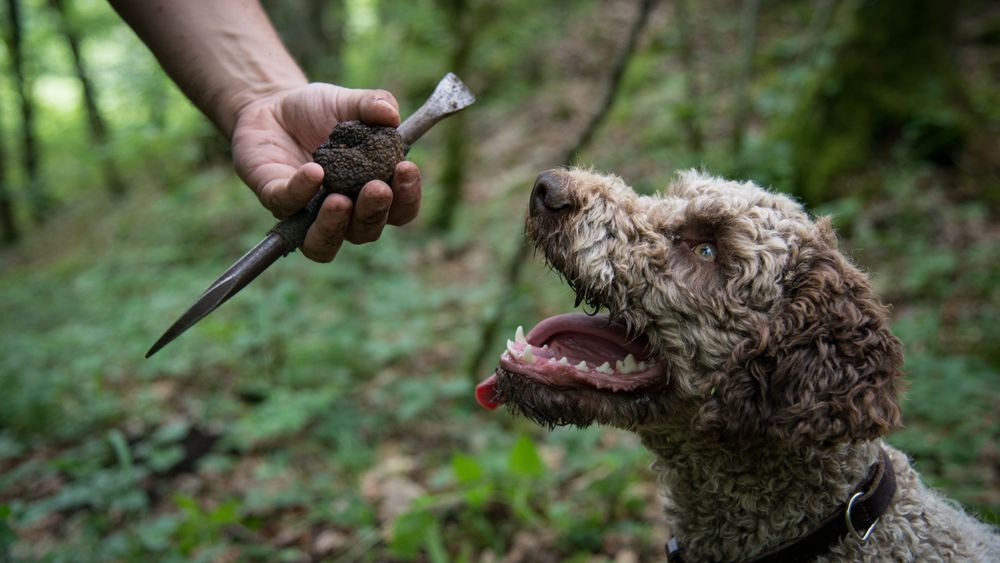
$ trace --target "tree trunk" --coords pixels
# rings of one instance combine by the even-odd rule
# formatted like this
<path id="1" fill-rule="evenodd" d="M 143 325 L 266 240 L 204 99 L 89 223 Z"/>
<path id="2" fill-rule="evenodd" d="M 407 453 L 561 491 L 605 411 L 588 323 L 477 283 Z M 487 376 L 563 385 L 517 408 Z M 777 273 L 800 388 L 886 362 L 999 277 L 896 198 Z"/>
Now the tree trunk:
<path id="1" fill-rule="evenodd" d="M 14 202 L 9 191 L 7 182 L 6 153 L 6 148 L 3 142 L 4 138 L 2 128 L 0 128 L 0 242 L 6 245 L 13 244 L 19 239 L 20 233 L 16 222 L 16 218 Z M 0 115 L 2 115 L 2 104 L 0 104 Z"/>
<path id="2" fill-rule="evenodd" d="M 961 151 L 975 118 L 953 59 L 954 32 L 959 2 L 936 0 L 862 0 L 855 10 L 839 19 L 843 40 L 835 47 L 833 60 L 800 95 L 795 111 L 777 129 L 778 138 L 790 149 L 793 173 L 793 191 L 812 206 L 847 194 L 838 180 L 845 175 L 863 171 L 874 162 L 890 161 L 893 154 L 905 154 L 907 158 L 948 166 L 954 165 L 954 157 Z"/>
<path id="3" fill-rule="evenodd" d="M 567 148 L 561 161 L 565 164 L 572 164 L 583 149 L 588 145 L 596 131 L 606 118 L 617 99 L 624 73 L 633 55 L 639 37 L 645 28 L 657 0 L 642 0 L 623 47 L 618 56 L 609 75 L 604 97 L 574 143 Z M 512 302 L 530 247 L 519 239 L 519 243 L 508 265 L 501 294 L 494 315 L 483 323 L 478 347 L 468 363 L 468 375 L 474 384 L 479 379 L 482 365 L 495 339 L 506 312 L 507 305 Z"/>
<path id="4" fill-rule="evenodd" d="M 51 209 L 51 201 L 40 175 L 37 139 L 35 131 L 33 94 L 24 69 L 23 28 L 20 0 L 7 0 L 9 19 L 8 35 L 7 40 L 11 57 L 11 65 L 18 97 L 20 102 L 21 126 L 22 156 L 26 179 L 26 199 L 31 217 L 37 225 L 44 223 Z"/>
<path id="5" fill-rule="evenodd" d="M 817 63 L 821 49 L 824 45 L 827 32 L 829 26 L 836 6 L 836 0 L 814 0 L 813 5 L 813 17 L 807 33 L 806 40 L 802 53 L 802 57 L 808 64 L 813 65 Z"/>
<path id="6" fill-rule="evenodd" d="M 63 0 L 49 0 L 50 5 L 57 13 L 59 20 L 59 26 L 71 53 L 76 74 L 80 83 L 91 137 L 97 148 L 98 157 L 108 189 L 114 196 L 123 196 L 127 189 L 114 161 L 109 142 L 110 136 L 106 122 L 99 109 L 96 90 L 87 70 L 81 50 L 80 38 L 69 17 Z"/>
<path id="7" fill-rule="evenodd" d="M 442 198 L 431 222 L 431 229 L 441 232 L 449 232 L 454 222 L 454 216 L 461 202 L 463 192 L 469 143 L 466 128 L 465 113 L 458 113 L 450 118 L 445 125 L 445 161 L 441 177 L 441 188 Z M 438 2 L 444 10 L 450 35 L 449 70 L 462 77 L 467 77 L 469 55 L 474 39 L 474 20 L 467 0 L 442 0 Z"/>
<path id="8" fill-rule="evenodd" d="M 752 75 L 754 55 L 756 50 L 757 24 L 760 8 L 760 0 L 744 0 L 741 18 L 741 59 L 736 86 L 734 108 L 734 120 L 730 140 L 730 148 L 733 156 L 739 156 L 742 151 L 744 137 L 750 110 L 750 99 L 748 90 Z"/>
<path id="9" fill-rule="evenodd" d="M 685 76 L 687 98 L 680 106 L 679 111 L 681 123 L 684 129 L 688 148 L 691 152 L 697 153 L 703 150 L 703 134 L 699 121 L 701 92 L 694 60 L 694 51 L 690 33 L 690 20 L 687 0 L 674 0 L 676 25 L 679 41 L 679 55 Z"/>

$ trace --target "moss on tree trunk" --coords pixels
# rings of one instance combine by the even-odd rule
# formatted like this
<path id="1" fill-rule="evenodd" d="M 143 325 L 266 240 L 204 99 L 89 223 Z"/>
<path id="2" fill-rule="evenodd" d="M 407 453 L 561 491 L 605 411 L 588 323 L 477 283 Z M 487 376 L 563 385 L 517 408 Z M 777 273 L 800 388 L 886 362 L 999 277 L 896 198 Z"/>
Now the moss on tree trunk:
<path id="1" fill-rule="evenodd" d="M 795 177 L 794 191 L 810 204 L 817 204 L 845 194 L 836 181 L 846 174 L 862 172 L 867 166 L 902 149 L 906 157 L 950 165 L 954 156 L 962 147 L 973 119 L 952 55 L 953 36 L 958 7 L 958 1 L 924 0 L 862 0 L 842 21 L 842 41 L 833 48 L 834 59 L 803 92 L 792 115 L 778 127 L 777 136 L 790 146 Z"/>

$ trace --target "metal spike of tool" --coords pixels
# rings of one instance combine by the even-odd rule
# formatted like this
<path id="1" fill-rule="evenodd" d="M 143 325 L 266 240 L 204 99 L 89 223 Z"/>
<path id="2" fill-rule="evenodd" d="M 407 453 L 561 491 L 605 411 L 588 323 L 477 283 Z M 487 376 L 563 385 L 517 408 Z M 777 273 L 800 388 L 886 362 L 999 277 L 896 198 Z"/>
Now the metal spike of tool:
<path id="1" fill-rule="evenodd" d="M 280 258 L 295 250 L 301 243 L 308 228 L 315 219 L 323 200 L 329 193 L 322 188 L 301 211 L 279 222 L 266 237 L 222 274 L 195 302 L 156 342 L 145 355 L 147 359 L 231 298 Z M 475 97 L 462 81 L 452 73 L 448 73 L 438 84 L 435 90 L 424 104 L 397 128 L 402 139 L 405 152 L 438 121 L 463 109 L 474 103 Z"/>

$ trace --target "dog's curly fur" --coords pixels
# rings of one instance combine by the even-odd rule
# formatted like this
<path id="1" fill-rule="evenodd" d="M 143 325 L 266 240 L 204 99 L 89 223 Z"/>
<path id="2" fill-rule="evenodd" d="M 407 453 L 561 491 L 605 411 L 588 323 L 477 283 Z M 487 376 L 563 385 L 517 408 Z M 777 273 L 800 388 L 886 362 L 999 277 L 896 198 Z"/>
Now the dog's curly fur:
<path id="1" fill-rule="evenodd" d="M 877 459 L 880 446 L 890 452 L 898 487 L 892 503 L 867 542 L 844 538 L 821 561 L 1000 561 L 1000 535 L 927 488 L 902 453 L 881 442 L 881 437 L 900 425 L 901 345 L 888 328 L 888 311 L 873 294 L 867 277 L 840 252 L 829 219 L 812 220 L 795 201 L 751 184 L 727 181 L 694 172 L 682 172 L 663 195 L 639 197 L 620 178 L 580 169 L 543 172 L 550 189 L 528 218 L 526 233 L 552 266 L 562 274 L 581 299 L 608 312 L 634 335 L 643 335 L 664 372 L 660 385 L 626 394 L 590 389 L 561 390 L 500 369 L 496 396 L 513 409 L 545 425 L 603 423 L 635 431 L 657 458 L 653 465 L 665 492 L 665 514 L 689 561 L 744 561 L 807 533 L 845 501 Z M 695 253 L 705 242 L 713 247 L 711 261 Z"/>

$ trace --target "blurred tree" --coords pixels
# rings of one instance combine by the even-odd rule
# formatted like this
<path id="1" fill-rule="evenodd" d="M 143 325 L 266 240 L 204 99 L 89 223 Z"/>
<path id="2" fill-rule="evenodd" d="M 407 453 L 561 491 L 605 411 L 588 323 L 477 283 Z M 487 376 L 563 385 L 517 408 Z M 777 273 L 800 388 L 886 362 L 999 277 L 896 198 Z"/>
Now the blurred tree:
<path id="1" fill-rule="evenodd" d="M 690 22 L 688 0 L 674 0 L 674 12 L 678 37 L 678 52 L 685 75 L 687 99 L 683 105 L 680 117 L 685 133 L 688 148 L 691 152 L 698 153 L 703 149 L 703 134 L 699 121 L 699 111 L 701 95 L 701 90 L 694 61 L 694 50 L 690 32 Z"/>
<path id="2" fill-rule="evenodd" d="M 776 136 L 791 152 L 795 192 L 813 206 L 845 194 L 837 190 L 835 180 L 847 173 L 862 171 L 870 161 L 904 154 L 909 158 L 949 165 L 962 146 L 974 119 L 953 57 L 954 32 L 960 2 L 939 0 L 863 0 L 856 4 L 847 4 L 838 30 L 843 39 L 833 47 L 833 60 L 800 95 L 794 112 L 776 128 Z"/>
<path id="3" fill-rule="evenodd" d="M 462 198 L 469 142 L 466 130 L 466 112 L 460 112 L 449 119 L 445 124 L 445 159 L 440 182 L 443 195 L 438 208 L 431 222 L 431 228 L 438 231 L 449 231 L 453 223 L 454 216 Z M 448 70 L 461 77 L 467 77 L 469 55 L 472 48 L 476 29 L 478 25 L 474 10 L 470 8 L 468 0 L 438 0 L 438 4 L 445 16 L 449 37 Z"/>
<path id="4" fill-rule="evenodd" d="M 99 108 L 96 89 L 87 69 L 82 52 L 80 36 L 74 25 L 63 0 L 49 0 L 49 4 L 57 14 L 59 29 L 65 39 L 71 54 L 76 74 L 80 84 L 91 137 L 94 142 L 107 186 L 111 193 L 120 197 L 126 193 L 127 187 L 118 170 L 109 146 L 110 136 L 107 124 Z"/>
<path id="5" fill-rule="evenodd" d="M 830 24 L 836 4 L 835 0 L 813 0 L 813 5 L 812 9 L 813 17 L 805 38 L 806 44 L 803 50 L 803 56 L 811 63 L 815 63 L 821 51 L 823 40 L 827 35 L 827 29 Z"/>
<path id="6" fill-rule="evenodd" d="M 0 127 L 0 240 L 6 244 L 11 244 L 17 241 L 19 237 L 19 232 L 16 221 L 14 201 L 10 192 L 8 189 L 6 163 L 6 148 L 4 142 L 3 130 Z M 0 115 L 2 115 L 2 104 L 0 104 Z"/>
<path id="7" fill-rule="evenodd" d="M 344 0 L 287 0 L 283 1 L 265 0 L 263 4 L 288 49 L 305 73 L 312 79 L 338 83 L 342 82 L 342 58 L 345 42 L 345 27 L 346 13 Z"/>
<path id="8" fill-rule="evenodd" d="M 730 137 L 730 148 L 733 155 L 738 156 L 742 151 L 745 132 L 750 112 L 750 99 L 748 89 L 752 77 L 757 38 L 757 25 L 760 9 L 761 0 L 743 0 L 743 4 L 741 16 L 741 57 L 738 72 L 735 93 L 733 124 Z"/>
<path id="9" fill-rule="evenodd" d="M 35 128 L 33 91 L 26 75 L 24 67 L 23 23 L 20 0 L 7 0 L 8 14 L 8 26 L 6 38 L 11 60 L 11 68 L 20 104 L 21 122 L 22 160 L 26 176 L 26 198 L 32 219 L 39 224 L 43 223 L 50 211 L 51 200 L 40 174 L 38 146 Z"/>

